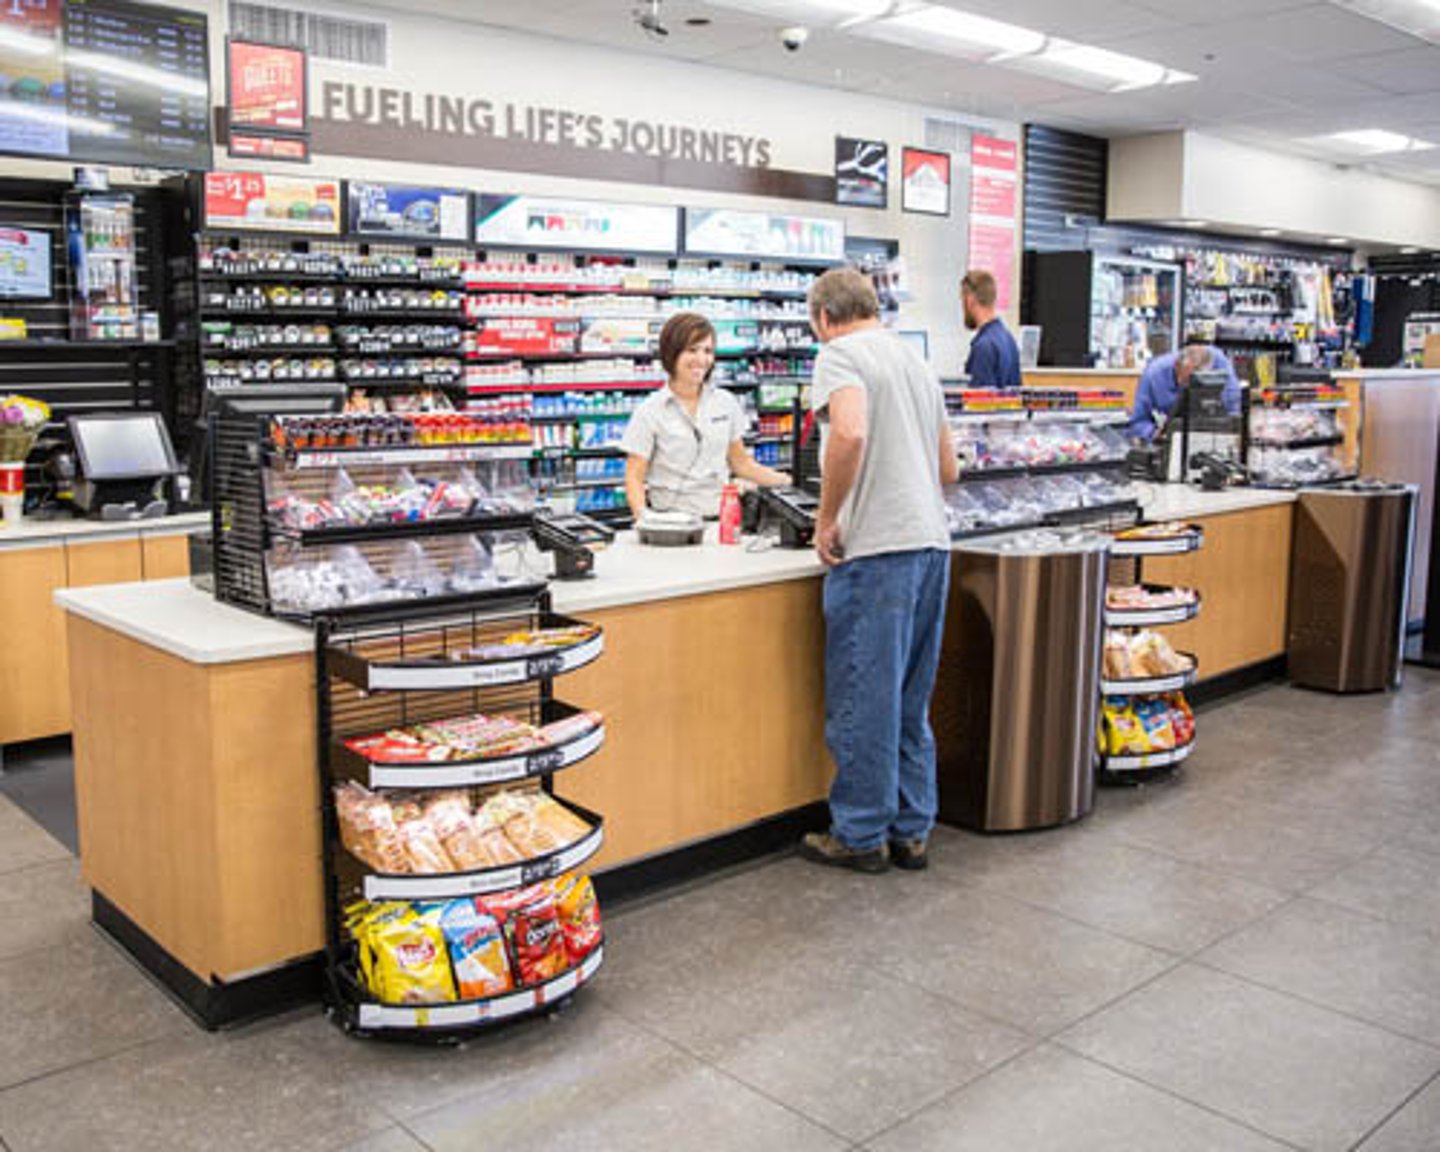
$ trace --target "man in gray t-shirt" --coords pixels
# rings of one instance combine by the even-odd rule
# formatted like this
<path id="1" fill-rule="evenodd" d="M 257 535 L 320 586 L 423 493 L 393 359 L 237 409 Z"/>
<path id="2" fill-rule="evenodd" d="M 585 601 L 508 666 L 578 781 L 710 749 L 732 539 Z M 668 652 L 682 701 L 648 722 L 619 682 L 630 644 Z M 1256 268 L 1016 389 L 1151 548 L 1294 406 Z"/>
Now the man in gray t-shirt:
<path id="1" fill-rule="evenodd" d="M 820 276 L 810 293 L 811 325 L 824 345 L 815 364 L 811 405 L 822 420 L 822 492 L 815 533 L 816 550 L 828 569 L 823 596 L 826 622 L 826 740 L 838 770 L 830 793 L 831 831 L 805 836 L 801 849 L 807 859 L 868 872 L 924 867 L 936 810 L 935 751 L 928 715 L 939 655 L 949 576 L 949 541 L 941 485 L 958 479 L 959 469 L 938 381 L 911 348 L 878 324 L 878 301 L 868 279 L 854 269 L 837 269 Z"/>

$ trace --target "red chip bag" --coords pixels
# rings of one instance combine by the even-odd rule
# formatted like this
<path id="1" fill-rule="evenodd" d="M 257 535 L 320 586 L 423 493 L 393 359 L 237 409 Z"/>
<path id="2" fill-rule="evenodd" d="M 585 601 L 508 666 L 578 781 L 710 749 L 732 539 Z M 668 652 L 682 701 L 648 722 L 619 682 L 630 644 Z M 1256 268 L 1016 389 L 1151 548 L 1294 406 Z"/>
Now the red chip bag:
<path id="1" fill-rule="evenodd" d="M 554 881 L 556 904 L 571 966 L 580 964 L 599 943 L 602 934 L 600 909 L 590 877 L 571 873 Z"/>
<path id="2" fill-rule="evenodd" d="M 486 907 L 502 924 L 510 951 L 513 971 L 519 984 L 528 986 L 545 982 L 563 973 L 569 966 L 564 933 L 558 916 L 555 898 L 548 886 L 537 885 L 520 891 L 486 899 Z"/>

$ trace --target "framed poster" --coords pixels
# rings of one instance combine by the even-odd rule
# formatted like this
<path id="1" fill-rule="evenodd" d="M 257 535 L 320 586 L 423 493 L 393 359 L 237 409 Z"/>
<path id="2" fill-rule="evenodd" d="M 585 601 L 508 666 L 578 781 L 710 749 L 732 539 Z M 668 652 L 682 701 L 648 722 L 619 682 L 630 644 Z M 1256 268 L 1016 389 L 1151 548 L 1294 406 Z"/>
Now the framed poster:
<path id="1" fill-rule="evenodd" d="M 842 220 L 719 208 L 686 208 L 685 214 L 684 250 L 687 255 L 717 257 L 740 257 L 835 264 L 846 259 L 846 230 Z"/>
<path id="2" fill-rule="evenodd" d="M 886 208 L 888 201 L 888 146 L 882 142 L 836 137 L 835 165 L 836 204 L 875 208 Z"/>
<path id="3" fill-rule="evenodd" d="M 902 208 L 904 212 L 942 216 L 950 216 L 951 158 L 949 152 L 936 152 L 906 147 L 902 151 Z"/>
<path id="4" fill-rule="evenodd" d="M 317 232 L 338 235 L 341 229 L 341 194 L 339 180 L 312 180 L 250 172 L 211 172 L 205 177 L 204 216 L 206 228 L 297 233 Z"/>
<path id="5" fill-rule="evenodd" d="M 672 255 L 678 248 L 679 209 L 671 206 L 626 204 L 535 196 L 477 195 L 474 242 L 482 246 Z"/>
<path id="6" fill-rule="evenodd" d="M 308 132 L 308 68 L 306 51 L 298 48 L 227 39 L 227 98 L 230 129 L 254 135 L 279 135 L 302 136 Z"/>
<path id="7" fill-rule="evenodd" d="M 350 181 L 347 191 L 348 225 L 350 234 L 369 237 L 388 237 L 465 243 L 469 233 L 469 194 L 461 190 Z"/>

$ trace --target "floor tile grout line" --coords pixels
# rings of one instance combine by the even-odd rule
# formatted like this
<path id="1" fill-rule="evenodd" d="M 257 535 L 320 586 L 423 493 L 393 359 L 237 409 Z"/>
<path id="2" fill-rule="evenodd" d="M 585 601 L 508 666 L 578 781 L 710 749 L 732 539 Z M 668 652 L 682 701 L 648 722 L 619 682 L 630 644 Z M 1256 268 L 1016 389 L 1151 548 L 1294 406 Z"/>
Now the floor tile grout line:
<path id="1" fill-rule="evenodd" d="M 1129 997 L 1135 995 L 1176 971 L 1190 961 L 1184 957 L 1176 957 L 1174 962 L 1159 972 L 1061 1026 L 1045 1034 L 1043 1038 L 1046 1042 L 1054 1042 L 1063 1033 L 1118 1005 Z"/>
<path id="2" fill-rule="evenodd" d="M 119 1057 L 127 1055 L 171 1039 L 171 1035 L 166 1033 L 128 1044 L 111 1052 L 81 1059 L 61 1067 L 44 1071 L 9 1084 L 0 1084 L 0 1099 L 7 1093 L 28 1087 L 42 1081 L 94 1066 Z"/>
<path id="3" fill-rule="evenodd" d="M 1407 922 L 1398 920 L 1375 913 L 1366 908 L 1362 908 L 1340 902 L 1314 892 L 1299 893 L 1303 897 L 1336 909 L 1355 914 L 1371 922 L 1397 928 L 1403 929 L 1428 939 L 1437 939 L 1436 933 Z"/>
<path id="4" fill-rule="evenodd" d="M 1303 893 L 1286 894 L 1286 898 L 1260 916 L 1246 923 L 1238 925 L 1224 932 L 1208 944 L 1189 955 L 1187 959 L 1198 962 L 1199 957 L 1241 934 L 1257 928 L 1268 920 L 1306 898 Z"/>
<path id="5" fill-rule="evenodd" d="M 1385 1033 L 1391 1037 L 1408 1041 L 1430 1049 L 1440 1056 L 1440 1042 L 1407 1033 L 1358 1015 L 1351 1011 L 1306 996 L 1292 990 L 1274 985 L 1197 958 L 1190 961 L 1197 967 L 1241 982 L 1262 990 L 1332 1014 Z"/>
<path id="6" fill-rule="evenodd" d="M 1440 1069 L 1431 1078 L 1417 1088 L 1354 1143 L 1346 1152 L 1360 1152 L 1366 1142 L 1378 1133 L 1401 1112 L 1432 1086 L 1440 1085 Z"/>
<path id="7" fill-rule="evenodd" d="M 1165 1085 L 1153 1082 L 1133 1072 L 1086 1053 L 1058 1039 L 1053 1042 L 1067 1053 L 1184 1104 L 1197 1109 L 1277 1143 L 1296 1152 L 1307 1152 L 1304 1146 L 1265 1130 L 1252 1123 L 1206 1103 L 1192 1099 Z"/>
<path id="8" fill-rule="evenodd" d="M 415 1141 L 418 1146 L 426 1152 L 434 1152 L 433 1146 L 426 1141 L 407 1124 L 402 1120 L 396 1120 L 394 1125 Z"/>

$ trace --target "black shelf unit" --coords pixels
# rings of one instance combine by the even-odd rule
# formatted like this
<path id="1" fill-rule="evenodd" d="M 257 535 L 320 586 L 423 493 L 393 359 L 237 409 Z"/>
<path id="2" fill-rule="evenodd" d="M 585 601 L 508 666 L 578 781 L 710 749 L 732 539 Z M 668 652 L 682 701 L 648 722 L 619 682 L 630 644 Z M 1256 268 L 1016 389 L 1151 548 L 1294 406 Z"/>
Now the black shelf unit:
<path id="1" fill-rule="evenodd" d="M 577 870 L 601 848 L 604 834 L 602 816 L 555 795 L 555 774 L 598 753 L 606 736 L 603 720 L 581 737 L 523 753 L 409 765 L 389 765 L 347 745 L 347 741 L 405 725 L 482 713 L 537 724 L 576 716 L 578 709 L 554 698 L 554 678 L 597 660 L 603 651 L 603 632 L 543 656 L 500 660 L 468 660 L 467 649 L 496 642 L 517 631 L 581 623 L 555 614 L 544 585 L 475 595 L 449 604 L 323 614 L 316 618 L 317 753 L 321 793 L 326 914 L 325 987 L 328 1014 L 341 1029 L 353 1035 L 452 1043 L 506 1020 L 555 1010 L 595 975 L 604 959 L 603 934 L 584 955 L 569 955 L 567 969 L 529 986 L 519 984 L 520 972 L 512 967 L 513 988 L 483 999 L 456 999 L 423 1004 L 380 1002 L 361 981 L 357 946 L 345 928 L 346 911 L 357 900 L 435 901 L 461 900 L 518 889 Z M 588 833 L 551 851 L 494 867 L 426 875 L 377 873 L 344 847 L 335 789 L 352 781 L 383 795 L 396 790 L 411 798 L 462 788 L 536 787 L 591 827 Z"/>

